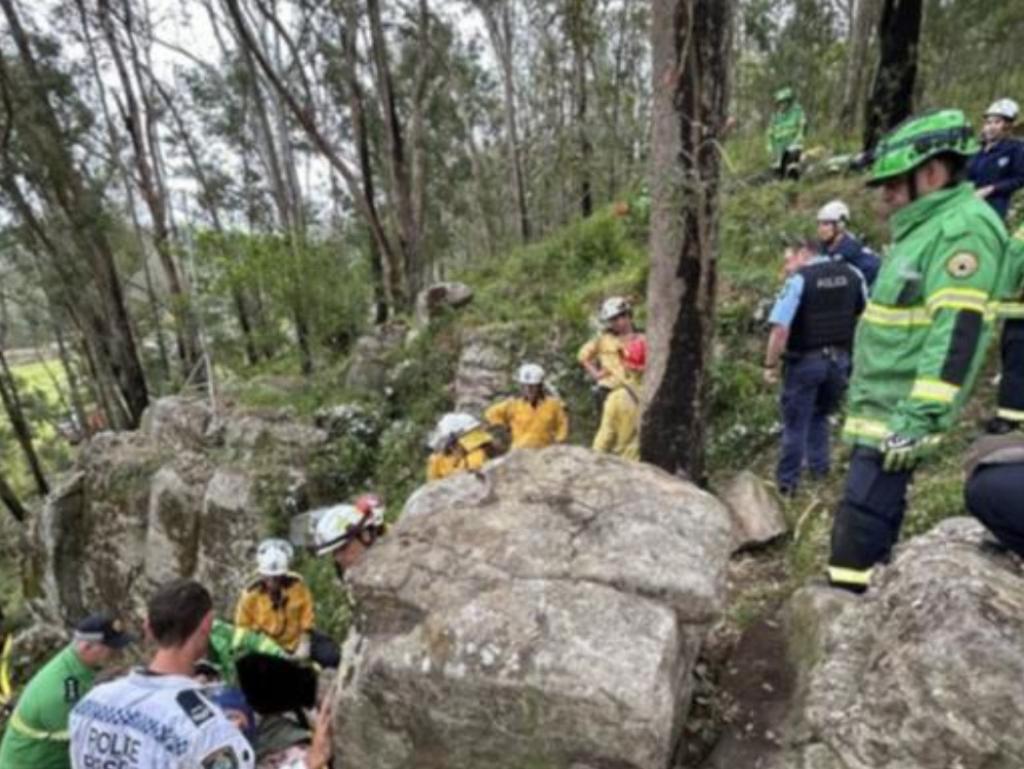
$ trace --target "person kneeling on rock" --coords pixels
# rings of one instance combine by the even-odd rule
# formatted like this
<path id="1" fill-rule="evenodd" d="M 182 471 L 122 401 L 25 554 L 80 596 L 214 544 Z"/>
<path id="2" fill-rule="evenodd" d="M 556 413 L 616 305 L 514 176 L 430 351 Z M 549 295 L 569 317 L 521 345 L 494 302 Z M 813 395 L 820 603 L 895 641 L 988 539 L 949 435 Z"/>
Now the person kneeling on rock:
<path id="1" fill-rule="evenodd" d="M 637 334 L 627 342 L 622 353 L 622 362 L 624 373 L 622 381 L 605 400 L 600 426 L 593 443 L 593 450 L 615 454 L 627 459 L 639 460 L 639 423 L 642 374 L 645 367 L 647 346 L 645 337 Z"/>
<path id="2" fill-rule="evenodd" d="M 544 448 L 557 443 L 564 443 L 568 435 L 569 426 L 568 417 L 562 401 L 553 395 L 546 386 L 544 369 L 535 363 L 525 363 L 518 368 L 516 379 L 522 390 L 520 397 L 506 399 L 488 408 L 484 419 L 491 425 L 509 429 L 512 448 Z"/>
<path id="3" fill-rule="evenodd" d="M 1024 519 L 1020 514 L 1021 500 L 1024 496 L 1024 435 L 1018 433 L 999 436 L 986 436 L 978 440 L 970 449 L 965 464 L 966 475 L 965 498 L 967 510 L 983 524 L 998 540 L 997 549 L 1007 549 L 1024 558 Z"/>
<path id="4" fill-rule="evenodd" d="M 466 413 L 448 413 L 441 418 L 427 442 L 433 451 L 428 460 L 427 473 L 427 481 L 440 480 L 461 471 L 480 469 L 495 453 L 494 439 L 483 427 L 478 419 Z"/>
<path id="5" fill-rule="evenodd" d="M 236 628 L 255 631 L 271 639 L 288 654 L 299 659 L 309 659 L 324 667 L 336 667 L 338 663 L 338 646 L 328 637 L 314 629 L 315 614 L 312 595 L 302 576 L 290 570 L 293 548 L 288 541 L 280 539 L 267 539 L 260 543 L 257 552 L 257 577 L 247 586 L 237 605 L 235 619 Z"/>

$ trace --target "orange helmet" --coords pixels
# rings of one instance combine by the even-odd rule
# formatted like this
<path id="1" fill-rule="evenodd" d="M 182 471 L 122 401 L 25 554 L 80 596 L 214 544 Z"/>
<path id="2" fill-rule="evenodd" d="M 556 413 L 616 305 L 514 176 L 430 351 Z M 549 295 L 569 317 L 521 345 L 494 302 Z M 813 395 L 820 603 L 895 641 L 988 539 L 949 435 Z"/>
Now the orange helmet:
<path id="1" fill-rule="evenodd" d="M 646 354 L 647 350 L 646 339 L 643 335 L 635 335 L 626 344 L 622 353 L 622 361 L 624 366 L 628 369 L 635 371 L 643 371 L 646 363 Z"/>

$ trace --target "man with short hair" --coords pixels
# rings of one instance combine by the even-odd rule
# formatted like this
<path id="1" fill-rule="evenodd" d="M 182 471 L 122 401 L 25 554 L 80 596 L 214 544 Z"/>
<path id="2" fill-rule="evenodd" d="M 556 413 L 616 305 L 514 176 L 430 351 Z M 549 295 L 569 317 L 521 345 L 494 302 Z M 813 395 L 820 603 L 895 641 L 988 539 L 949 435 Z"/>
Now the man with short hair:
<path id="1" fill-rule="evenodd" d="M 941 110 L 908 119 L 883 138 L 875 150 L 870 184 L 880 188 L 883 206 L 887 209 L 893 240 L 857 329 L 844 437 L 854 445 L 843 497 L 833 523 L 828 574 L 832 585 L 856 592 L 867 590 L 874 565 L 887 560 L 898 538 L 906 506 L 906 493 L 916 466 L 933 450 L 955 421 L 969 397 L 992 335 L 992 300 L 1001 295 L 1007 232 L 997 214 L 975 195 L 971 185 L 962 181 L 967 160 L 976 147 L 969 124 L 960 110 Z"/>
<path id="2" fill-rule="evenodd" d="M 769 384 L 778 383 L 780 362 L 785 362 L 780 400 L 783 431 L 776 476 L 777 488 L 782 495 L 791 496 L 797 491 L 806 457 L 812 475 L 823 479 L 830 471 L 829 418 L 838 408 L 846 388 L 850 367 L 850 349 L 857 319 L 866 304 L 866 287 L 861 273 L 850 265 L 818 253 L 815 243 L 806 240 L 793 243 L 786 251 L 785 271 L 788 277 L 769 317 L 771 328 L 765 356 L 764 380 Z"/>
<path id="3" fill-rule="evenodd" d="M 91 687 L 96 672 L 111 662 L 120 650 L 134 641 L 135 637 L 126 632 L 119 621 L 105 614 L 94 614 L 81 621 L 75 628 L 71 643 L 55 656 L 29 681 L 10 718 L 0 749 L 0 769 L 65 769 L 70 766 L 68 751 L 68 715 L 72 708 Z"/>
<path id="4" fill-rule="evenodd" d="M 817 215 L 817 235 L 823 252 L 834 259 L 843 261 L 855 268 L 861 273 L 868 289 L 873 285 L 880 266 L 880 259 L 874 252 L 848 231 L 847 227 L 850 217 L 850 210 L 842 200 L 833 200 L 822 206 Z"/>
<path id="5" fill-rule="evenodd" d="M 199 684 L 191 678 L 195 664 L 206 652 L 214 617 L 210 593 L 197 581 L 181 579 L 166 584 L 147 602 L 147 631 L 158 647 L 147 668 L 136 670 L 122 678 L 96 687 L 73 709 L 70 721 L 72 768 L 95 769 L 110 766 L 135 766 L 150 769 L 252 769 L 255 764 L 254 751 L 236 726 L 203 694 Z"/>

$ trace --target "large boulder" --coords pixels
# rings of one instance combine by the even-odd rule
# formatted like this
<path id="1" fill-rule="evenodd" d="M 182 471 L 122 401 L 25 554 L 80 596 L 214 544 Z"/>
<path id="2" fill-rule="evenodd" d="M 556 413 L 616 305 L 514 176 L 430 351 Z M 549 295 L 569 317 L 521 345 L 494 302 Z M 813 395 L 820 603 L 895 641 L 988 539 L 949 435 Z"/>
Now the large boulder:
<path id="1" fill-rule="evenodd" d="M 902 548 L 865 597 L 855 599 L 825 588 L 805 588 L 794 595 L 784 615 L 791 663 L 799 670 L 797 693 L 789 718 L 782 751 L 767 765 L 775 769 L 1007 769 L 1024 765 L 1024 687 L 1024 572 L 1017 557 L 997 554 L 981 545 L 988 536 L 979 524 L 967 518 L 948 519 Z"/>
<path id="2" fill-rule="evenodd" d="M 346 389 L 374 393 L 380 393 L 388 386 L 391 378 L 392 356 L 404 343 L 408 331 L 407 327 L 397 322 L 377 327 L 371 332 L 358 338 L 352 351 L 345 381 Z"/>
<path id="3" fill-rule="evenodd" d="M 140 431 L 97 434 L 80 452 L 73 471 L 56 486 L 30 524 L 23 582 L 24 594 L 37 621 L 61 624 L 73 623 L 90 611 L 104 609 L 139 618 L 152 589 L 173 577 L 198 577 L 210 587 L 219 611 L 229 612 L 251 570 L 255 548 L 259 538 L 287 530 L 290 516 L 343 497 L 336 466 L 338 446 L 327 432 L 281 412 L 224 411 L 218 415 L 219 435 L 211 440 L 209 411 L 201 400 L 171 398 L 153 403 Z"/>
<path id="4" fill-rule="evenodd" d="M 554 769 L 657 769 L 670 766 L 692 691 L 691 672 L 707 628 L 722 609 L 725 567 L 732 542 L 728 511 L 711 496 L 652 467 L 566 446 L 538 451 L 518 451 L 487 465 L 480 474 L 464 474 L 424 487 L 411 498 L 399 523 L 349 575 L 358 612 L 337 691 L 336 753 L 343 769 L 443 769 L 550 767 Z"/>
<path id="5" fill-rule="evenodd" d="M 461 339 L 461 351 L 457 366 L 454 390 L 455 410 L 479 414 L 498 397 L 515 389 L 512 377 L 525 351 L 523 325 L 516 323 L 500 323 L 467 330 Z"/>

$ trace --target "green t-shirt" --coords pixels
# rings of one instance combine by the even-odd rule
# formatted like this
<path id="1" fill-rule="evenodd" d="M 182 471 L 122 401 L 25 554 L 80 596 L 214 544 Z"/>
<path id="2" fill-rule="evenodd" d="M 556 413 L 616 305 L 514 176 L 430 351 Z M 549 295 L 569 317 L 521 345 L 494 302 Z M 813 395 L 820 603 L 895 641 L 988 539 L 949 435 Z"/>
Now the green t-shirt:
<path id="1" fill-rule="evenodd" d="M 68 719 L 70 711 L 92 686 L 95 673 L 80 661 L 73 647 L 69 645 L 52 659 L 31 679 L 18 700 L 17 705 L 8 722 L 0 748 L 0 769 L 68 769 L 70 765 L 68 731 Z"/>

